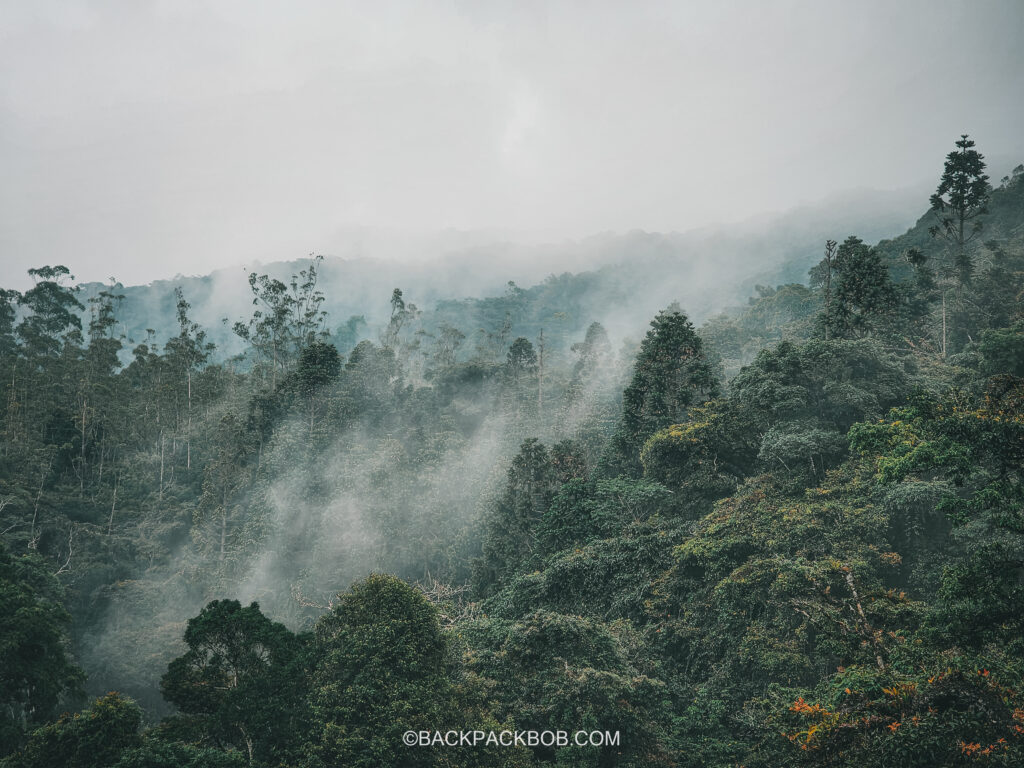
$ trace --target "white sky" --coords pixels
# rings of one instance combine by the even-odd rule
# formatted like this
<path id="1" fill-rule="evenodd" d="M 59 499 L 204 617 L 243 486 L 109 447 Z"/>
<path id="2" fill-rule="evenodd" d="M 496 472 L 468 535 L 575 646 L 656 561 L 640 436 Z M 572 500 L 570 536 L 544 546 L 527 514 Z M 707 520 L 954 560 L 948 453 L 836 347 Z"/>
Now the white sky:
<path id="1" fill-rule="evenodd" d="M 960 133 L 970 132 L 987 156 L 1024 162 L 1024 1 L 908 2 L 539 2 L 527 0 L 394 3 L 145 0 L 57 2 L 0 1 L 0 284 L 21 287 L 26 267 L 65 262 L 81 280 L 116 276 L 127 284 L 246 262 L 332 252 L 352 227 L 381 227 L 412 231 L 494 228 L 532 238 L 578 237 L 604 230 L 680 230 L 777 211 L 858 186 L 891 190 L 938 178 L 944 156 Z"/>

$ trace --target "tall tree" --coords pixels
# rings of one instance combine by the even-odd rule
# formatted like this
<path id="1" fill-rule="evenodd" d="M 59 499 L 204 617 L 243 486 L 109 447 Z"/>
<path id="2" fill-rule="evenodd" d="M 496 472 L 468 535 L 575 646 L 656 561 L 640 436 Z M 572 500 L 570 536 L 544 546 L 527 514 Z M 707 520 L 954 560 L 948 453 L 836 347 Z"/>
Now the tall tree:
<path id="1" fill-rule="evenodd" d="M 404 364 L 412 352 L 419 347 L 420 342 L 417 337 L 412 341 L 403 340 L 403 330 L 408 328 L 423 314 L 414 303 L 406 303 L 401 289 L 394 288 L 390 301 L 391 311 L 388 324 L 381 335 L 381 341 L 382 347 L 393 351 L 399 363 Z"/>
<path id="2" fill-rule="evenodd" d="M 183 290 L 179 286 L 175 291 L 177 320 L 179 327 L 179 334 L 167 342 L 165 353 L 171 364 L 181 377 L 184 384 L 186 405 L 184 432 L 186 447 L 186 469 L 192 469 L 192 435 L 194 384 L 194 376 L 207 361 L 214 348 L 213 344 L 206 341 L 206 333 L 200 326 L 189 318 L 190 305 L 184 297 Z"/>
<path id="3" fill-rule="evenodd" d="M 318 290 L 319 269 L 324 257 L 311 254 L 309 266 L 292 276 L 290 283 L 294 321 L 292 335 L 297 354 L 314 342 L 325 339 L 329 335 L 326 331 L 327 312 L 321 308 L 325 298 L 322 291 Z"/>
<path id="4" fill-rule="evenodd" d="M 874 335 L 891 325 L 897 305 L 897 293 L 889 276 L 888 267 L 877 251 L 855 236 L 849 236 L 838 248 L 826 249 L 826 257 L 811 274 L 817 273 L 819 284 L 827 291 L 825 310 L 819 318 L 824 337 L 856 338 Z"/>
<path id="5" fill-rule="evenodd" d="M 318 415 L 322 409 L 322 394 L 325 388 L 339 376 L 342 365 L 340 356 L 336 348 L 331 344 L 315 341 L 304 348 L 301 353 L 295 374 L 297 386 L 300 395 L 305 401 L 305 416 L 308 420 L 308 428 L 307 437 L 312 439 Z"/>
<path id="6" fill-rule="evenodd" d="M 63 589 L 41 556 L 34 553 L 14 556 L 0 542 L 0 660 L 0 751 L 0 758 L 21 743 L 25 730 L 41 725 L 57 714 L 79 690 L 84 676 L 69 658 L 65 633 L 71 617 L 62 606 Z"/>
<path id="7" fill-rule="evenodd" d="M 239 558 L 244 527 L 258 524 L 254 516 L 245 509 L 244 493 L 251 478 L 249 457 L 251 453 L 250 441 L 251 436 L 237 417 L 230 412 L 222 418 L 216 430 L 213 443 L 214 454 L 206 466 L 201 496 L 193 514 L 192 537 L 197 547 L 218 573 L 223 574 Z"/>
<path id="8" fill-rule="evenodd" d="M 459 329 L 444 322 L 440 327 L 438 336 L 435 342 L 432 363 L 437 369 L 443 369 L 455 365 L 458 351 L 466 337 Z"/>
<path id="9" fill-rule="evenodd" d="M 317 286 L 319 272 L 317 268 L 323 257 L 313 256 L 309 267 L 292 276 L 288 284 L 264 274 L 251 273 L 248 280 L 253 296 L 252 304 L 256 308 L 248 322 L 237 321 L 233 326 L 234 333 L 253 346 L 257 368 L 265 378 L 269 368 L 270 388 L 276 390 L 279 373 L 286 373 L 296 360 L 304 347 L 329 335 L 325 328 L 327 313 L 320 308 L 325 298 Z"/>
<path id="10" fill-rule="evenodd" d="M 495 504 L 488 519 L 482 555 L 474 564 L 474 589 L 484 597 L 499 589 L 521 564 L 529 560 L 537 548 L 537 525 L 550 503 L 558 484 L 550 455 L 545 446 L 532 438 L 523 442 L 508 471 L 505 491 Z"/>
<path id="11" fill-rule="evenodd" d="M 457 718 L 445 666 L 449 642 L 439 626 L 437 611 L 420 591 L 392 576 L 376 574 L 354 585 L 316 625 L 314 647 L 317 660 L 310 696 L 314 725 L 304 767 L 344 766 L 352 768 L 411 768 L 436 764 L 432 750 L 406 748 L 401 741 L 403 732 L 438 728 L 440 722 L 450 723 Z"/>
<path id="12" fill-rule="evenodd" d="M 16 352 L 17 342 L 14 335 L 15 323 L 17 316 L 17 306 L 20 302 L 21 295 L 18 291 L 0 288 L 0 358 L 6 358 Z"/>
<path id="13" fill-rule="evenodd" d="M 36 284 L 21 297 L 19 302 L 25 309 L 25 314 L 17 329 L 17 334 L 30 353 L 53 354 L 59 350 L 65 334 L 81 330 L 82 324 L 78 313 L 85 309 L 75 296 L 76 290 L 65 284 L 65 280 L 74 280 L 67 267 L 59 265 L 29 269 L 28 272 Z"/>
<path id="14" fill-rule="evenodd" d="M 624 392 L 622 417 L 614 442 L 614 449 L 618 455 L 619 469 L 632 472 L 640 471 L 639 453 L 646 439 L 663 427 L 685 421 L 687 408 L 714 396 L 718 387 L 713 371 L 703 353 L 702 342 L 692 324 L 678 306 L 674 304 L 660 313 L 650 322 L 651 328 L 641 343 L 631 382 Z"/>
<path id="15" fill-rule="evenodd" d="M 515 418 L 534 413 L 537 400 L 535 394 L 538 390 L 538 360 L 537 353 L 532 343 L 524 337 L 519 337 L 510 345 L 502 372 L 503 395 L 507 412 Z"/>
<path id="16" fill-rule="evenodd" d="M 957 149 L 947 155 L 942 176 L 936 191 L 930 198 L 931 208 L 939 222 L 929 230 L 932 236 L 944 238 L 952 250 L 951 258 L 945 259 L 941 275 L 946 285 L 954 285 L 956 301 L 961 302 L 963 285 L 970 282 L 974 269 L 974 264 L 966 246 L 982 232 L 983 217 L 988 211 L 990 188 L 983 155 L 974 149 L 976 143 L 965 134 L 956 143 Z M 947 353 L 947 320 L 946 295 L 948 288 L 942 290 L 942 327 L 941 346 L 943 358 Z"/>
<path id="17" fill-rule="evenodd" d="M 824 338 L 827 342 L 831 336 L 832 316 L 832 281 L 836 271 L 837 263 L 837 242 L 831 239 L 826 241 L 824 256 L 821 262 L 810 271 L 810 283 L 812 287 L 820 287 L 824 296 Z"/>
<path id="18" fill-rule="evenodd" d="M 163 695 L 186 716 L 182 725 L 205 745 L 241 749 L 248 757 L 250 764 L 276 765 L 292 763 L 305 730 L 306 715 L 305 700 L 305 639 L 263 615 L 255 602 L 244 608 L 235 600 L 214 600 L 201 610 L 199 615 L 189 620 L 184 636 L 188 651 L 170 663 L 161 683 Z"/>

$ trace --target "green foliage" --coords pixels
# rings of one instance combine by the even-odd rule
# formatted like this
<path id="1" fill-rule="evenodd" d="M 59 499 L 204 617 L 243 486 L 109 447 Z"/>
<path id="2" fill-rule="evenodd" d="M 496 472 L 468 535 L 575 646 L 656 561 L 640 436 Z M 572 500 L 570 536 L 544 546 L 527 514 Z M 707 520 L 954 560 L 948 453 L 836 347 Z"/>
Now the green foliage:
<path id="1" fill-rule="evenodd" d="M 1012 328 L 998 329 L 987 329 L 983 331 L 978 348 L 983 358 L 981 371 L 988 376 L 1006 374 L 1024 379 L 1024 322 L 1018 322 Z"/>
<path id="2" fill-rule="evenodd" d="M 58 581 L 49 572 L 43 559 L 36 554 L 12 555 L 0 542 L 0 659 L 0 731 L 0 757 L 21 744 L 25 728 L 31 729 L 48 721 L 79 689 L 84 674 L 72 663 L 67 652 L 65 633 L 71 618 L 61 603 L 63 591 Z"/>
<path id="3" fill-rule="evenodd" d="M 483 545 L 483 554 L 474 564 L 473 584 L 476 591 L 482 596 L 490 594 L 498 587 L 522 564 L 530 559 L 536 548 L 536 528 L 548 506 L 556 489 L 556 476 L 549 460 L 549 454 L 545 446 L 533 438 L 524 442 L 508 471 L 505 491 L 496 503 L 486 524 L 487 530 Z"/>
<path id="4" fill-rule="evenodd" d="M 621 468 L 634 471 L 639 468 L 640 453 L 645 441 L 658 430 L 681 421 L 689 407 L 713 396 L 718 385 L 703 354 L 702 341 L 685 315 L 674 306 L 657 314 L 642 343 L 636 361 L 632 380 L 623 394 L 623 414 L 614 442 L 618 462 Z"/>
<path id="5" fill-rule="evenodd" d="M 259 525 L 259 518 L 248 513 L 246 495 L 251 472 L 251 446 L 247 432 L 235 416 L 229 413 L 223 417 L 216 431 L 212 447 L 213 456 L 207 465 L 200 498 L 193 514 L 192 539 L 197 549 L 221 579 L 239 567 L 251 543 L 258 540 L 258 533 L 252 530 Z"/>
<path id="6" fill-rule="evenodd" d="M 292 276 L 288 284 L 265 274 L 250 273 L 248 280 L 253 297 L 252 304 L 256 308 L 248 322 L 237 321 L 233 326 L 235 334 L 249 344 L 253 353 L 256 371 L 265 382 L 269 376 L 270 389 L 276 388 L 279 374 L 287 372 L 290 366 L 305 347 L 326 336 L 326 312 L 320 308 L 324 301 L 324 294 L 317 287 L 319 266 L 323 256 L 312 256 L 309 266 Z"/>
<path id="7" fill-rule="evenodd" d="M 408 730 L 433 730 L 451 725 L 453 688 L 446 674 L 448 641 L 439 628 L 437 611 L 418 590 L 398 579 L 380 574 L 369 577 L 338 597 L 337 605 L 317 621 L 314 633 L 316 661 L 310 698 L 313 718 L 313 733 L 304 765 L 370 767 L 430 765 L 436 757 L 431 749 L 412 749 L 402 744 L 402 734 Z"/>
<path id="8" fill-rule="evenodd" d="M 787 764 L 822 766 L 865 766 L 873 768 L 896 765 L 905 766 L 965 765 L 980 762 L 988 765 L 1011 766 L 1022 761 L 1023 712 L 1019 684 L 1021 668 L 1001 657 L 983 659 L 957 654 L 923 668 L 894 670 L 845 667 L 817 689 L 813 697 L 799 697 L 775 720 L 792 746 Z"/>
<path id="9" fill-rule="evenodd" d="M 686 531 L 657 517 L 643 522 L 626 525 L 617 535 L 564 549 L 544 559 L 536 571 L 521 574 L 511 579 L 506 587 L 482 604 L 483 610 L 489 615 L 505 618 L 520 617 L 538 608 L 572 614 L 579 613 L 604 619 L 626 618 L 637 621 L 645 620 L 656 580 L 672 565 L 671 548 L 685 537 Z"/>
<path id="10" fill-rule="evenodd" d="M 617 477 L 612 479 L 600 478 L 592 482 L 577 477 L 563 484 L 540 520 L 537 531 L 541 552 L 551 553 L 612 536 L 628 525 L 648 519 L 669 502 L 672 494 L 666 487 L 654 482 Z"/>
<path id="11" fill-rule="evenodd" d="M 65 713 L 55 722 L 34 731 L 21 751 L 0 762 L 4 768 L 108 768 L 117 762 L 123 750 L 137 746 L 141 740 L 142 711 L 134 702 L 114 692 L 96 700 L 82 712 L 71 715 Z"/>
<path id="12" fill-rule="evenodd" d="M 24 316 L 15 331 L 27 350 L 35 353 L 52 354 L 58 351 L 66 334 L 73 334 L 81 329 L 81 321 L 76 312 L 85 309 L 75 296 L 75 290 L 64 285 L 63 279 L 73 279 L 68 268 L 61 265 L 54 267 L 46 266 L 36 269 L 30 269 L 29 273 L 35 282 L 34 286 L 19 298 L 19 303 L 24 309 Z"/>
<path id="13" fill-rule="evenodd" d="M 520 337 L 513 341 L 508 351 L 502 373 L 503 400 L 507 412 L 514 418 L 519 419 L 526 415 L 535 415 L 539 386 L 538 371 L 538 354 L 528 339 Z"/>
<path id="14" fill-rule="evenodd" d="M 118 761 L 111 768 L 242 768 L 249 764 L 243 754 L 237 751 L 226 752 L 216 749 L 195 747 L 175 742 L 166 742 L 151 738 L 145 740 L 141 746 L 125 750 Z"/>
<path id="15" fill-rule="evenodd" d="M 176 727 L 179 733 L 191 734 L 198 744 L 244 752 L 250 760 L 272 765 L 294 759 L 299 749 L 299 741 L 306 727 L 305 698 L 306 659 L 304 638 L 297 637 L 283 626 L 266 618 L 255 603 L 243 608 L 238 601 L 223 600 L 210 602 L 195 618 L 189 620 L 184 637 L 189 651 L 171 662 L 161 682 L 162 694 L 181 711 L 183 717 Z"/>
<path id="16" fill-rule="evenodd" d="M 665 684 L 645 673 L 646 661 L 633 655 L 639 641 L 628 624 L 618 623 L 609 625 L 579 617 L 537 610 L 516 622 L 493 619 L 479 620 L 463 629 L 474 649 L 468 664 L 474 672 L 496 683 L 497 714 L 515 718 L 518 727 L 539 730 L 565 729 L 567 722 L 575 729 L 620 732 L 621 747 L 568 747 L 537 750 L 537 756 L 546 762 L 577 766 L 601 766 L 611 764 L 626 766 L 670 765 L 670 759 L 660 740 L 657 710 Z"/>
<path id="17" fill-rule="evenodd" d="M 778 478 L 788 477 L 798 482 L 802 487 L 822 481 L 826 468 L 836 465 L 846 453 L 847 444 L 845 438 L 834 430 L 822 429 L 813 423 L 805 424 L 791 422 L 771 427 L 762 439 L 758 459 L 762 465 L 773 470 Z"/>
<path id="18" fill-rule="evenodd" d="M 834 252 L 827 252 L 825 260 L 816 268 L 820 276 L 815 278 L 825 289 L 825 307 L 818 320 L 824 338 L 859 338 L 887 333 L 896 318 L 897 292 L 890 279 L 887 265 L 879 252 L 871 248 L 855 236 L 850 236 Z"/>
<path id="19" fill-rule="evenodd" d="M 932 231 L 933 236 L 945 236 L 961 248 L 981 229 L 980 217 L 986 215 L 990 189 L 983 156 L 974 148 L 976 143 L 965 134 L 956 143 L 957 150 L 948 153 L 938 188 L 930 199 L 932 211 L 937 214 L 940 223 Z"/>
<path id="20" fill-rule="evenodd" d="M 741 411 L 726 400 L 716 400 L 689 410 L 687 421 L 657 432 L 648 439 L 640 453 L 645 475 L 675 490 L 680 505 L 688 505 L 693 511 L 706 512 L 707 504 L 732 493 L 739 481 L 749 473 L 756 457 L 756 437 L 751 433 L 750 424 L 741 419 Z"/>

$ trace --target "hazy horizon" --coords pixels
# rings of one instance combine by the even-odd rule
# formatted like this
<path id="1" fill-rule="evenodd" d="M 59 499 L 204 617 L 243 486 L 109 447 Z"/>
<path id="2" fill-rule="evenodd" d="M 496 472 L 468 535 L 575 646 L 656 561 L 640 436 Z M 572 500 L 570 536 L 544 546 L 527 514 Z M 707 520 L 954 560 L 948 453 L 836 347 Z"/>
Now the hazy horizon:
<path id="1" fill-rule="evenodd" d="M 1 2 L 0 12 L 0 155 L 6 171 L 0 189 L 0 243 L 6 283 L 20 285 L 27 267 L 65 262 L 83 282 L 116 277 L 127 285 L 243 264 L 299 258 L 313 251 L 335 255 L 358 230 L 422 234 L 498 232 L 520 241 L 553 242 L 607 232 L 681 232 L 786 211 L 852 190 L 905 190 L 934 182 L 956 137 L 968 131 L 988 158 L 994 182 L 1024 155 L 1019 133 L 1024 56 L 1014 37 L 1024 25 L 1024 6 L 1017 3 L 834 3 L 548 4 L 394 3 L 341 7 L 328 3 L 141 3 L 112 8 L 90 1 L 46 6 Z"/>

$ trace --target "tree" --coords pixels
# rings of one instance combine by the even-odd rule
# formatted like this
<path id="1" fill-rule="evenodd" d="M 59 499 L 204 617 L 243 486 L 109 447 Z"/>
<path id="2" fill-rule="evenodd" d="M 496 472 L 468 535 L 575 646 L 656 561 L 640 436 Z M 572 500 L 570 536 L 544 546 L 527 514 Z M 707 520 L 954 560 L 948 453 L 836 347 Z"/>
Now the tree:
<path id="1" fill-rule="evenodd" d="M 110 693 L 94 701 L 83 713 L 73 715 L 65 713 L 55 722 L 39 728 L 33 732 L 20 752 L 0 762 L 1 768 L 47 768 L 59 766 L 63 768 L 109 768 L 117 762 L 124 750 L 138 746 L 141 741 L 142 710 L 135 702 L 116 693 Z"/>
<path id="2" fill-rule="evenodd" d="M 223 416 L 215 432 L 213 444 L 214 454 L 205 468 L 202 492 L 193 514 L 192 538 L 199 551 L 210 561 L 215 561 L 215 568 L 222 576 L 240 557 L 242 528 L 259 524 L 254 515 L 245 515 L 243 493 L 251 477 L 251 469 L 249 465 L 250 437 L 240 420 L 232 413 Z"/>
<path id="3" fill-rule="evenodd" d="M 0 359 L 7 359 L 15 354 L 17 347 L 17 341 L 14 334 L 15 324 L 17 317 L 17 307 L 20 302 L 21 295 L 18 291 L 6 289 L 0 289 Z"/>
<path id="4" fill-rule="evenodd" d="M 419 590 L 394 577 L 375 573 L 340 596 L 333 609 L 318 620 L 314 631 L 316 663 L 310 695 L 314 724 L 305 767 L 346 766 L 350 768 L 411 768 L 433 764 L 433 751 L 423 748 L 411 749 L 403 745 L 402 734 L 407 731 L 434 730 L 457 718 L 445 666 L 449 643 L 439 627 L 437 611 Z"/>
<path id="5" fill-rule="evenodd" d="M 318 340 L 326 339 L 328 335 L 325 328 L 327 313 L 321 307 L 325 299 L 324 295 L 317 287 L 319 276 L 319 265 L 323 263 L 324 256 L 311 254 L 309 266 L 292 276 L 289 285 L 291 291 L 290 302 L 292 306 L 293 324 L 291 331 L 296 353 L 300 353 L 303 349 Z"/>
<path id="6" fill-rule="evenodd" d="M 892 324 L 897 303 L 897 294 L 889 276 L 888 267 L 878 252 L 868 246 L 855 236 L 850 236 L 837 249 L 831 240 L 832 248 L 826 248 L 826 256 L 812 273 L 812 278 L 821 285 L 826 294 L 824 312 L 818 319 L 826 342 L 830 337 L 855 338 L 879 334 Z"/>
<path id="7" fill-rule="evenodd" d="M 466 337 L 463 333 L 453 326 L 445 323 L 440 326 L 438 338 L 436 339 L 432 362 L 435 367 L 442 369 L 455 365 L 457 352 Z"/>
<path id="8" fill-rule="evenodd" d="M 351 315 L 347 321 L 343 324 L 338 326 L 333 335 L 333 341 L 336 347 L 341 351 L 348 351 L 355 347 L 359 340 L 361 329 L 367 327 L 365 316 L 361 315 Z"/>
<path id="9" fill-rule="evenodd" d="M 479 595 L 487 596 L 500 587 L 533 553 L 537 546 L 537 525 L 546 510 L 557 487 L 557 481 L 547 449 L 533 437 L 523 442 L 508 471 L 505 491 L 495 505 L 488 519 L 482 555 L 474 564 L 473 573 L 474 588 Z"/>
<path id="10" fill-rule="evenodd" d="M 738 417 L 748 432 L 760 438 L 772 428 L 788 422 L 805 422 L 809 420 L 843 433 L 856 421 L 879 417 L 905 397 L 909 389 L 908 377 L 898 358 L 886 352 L 873 339 L 816 341 L 804 345 L 782 342 L 772 348 L 763 350 L 731 383 L 730 400 L 732 407 L 740 410 Z"/>
<path id="11" fill-rule="evenodd" d="M 119 366 L 118 355 L 122 347 L 121 340 L 114 333 L 117 324 L 116 307 L 124 299 L 124 295 L 115 293 L 117 284 L 112 277 L 110 287 L 100 291 L 93 297 L 89 299 L 90 312 L 88 356 L 100 375 L 109 376 Z"/>
<path id="12" fill-rule="evenodd" d="M 593 322 L 588 327 L 583 341 L 572 344 L 571 351 L 579 355 L 574 365 L 566 394 L 567 408 L 571 409 L 575 406 L 583 406 L 596 389 L 607 382 L 603 381 L 607 376 L 611 355 L 611 344 L 605 329 L 599 322 Z"/>
<path id="13" fill-rule="evenodd" d="M 34 286 L 21 296 L 19 302 L 26 310 L 25 316 L 17 327 L 17 334 L 30 353 L 48 355 L 59 351 L 63 335 L 81 330 L 82 325 L 78 312 L 85 309 L 75 296 L 75 290 L 64 285 L 64 279 L 74 280 L 67 267 L 59 265 L 54 267 L 47 266 L 27 270 L 35 282 Z"/>
<path id="14" fill-rule="evenodd" d="M 957 150 L 948 153 L 938 187 L 930 199 L 931 208 L 939 223 L 929 229 L 932 236 L 944 238 L 954 250 L 952 259 L 947 259 L 942 274 L 945 282 L 956 284 L 956 300 L 960 300 L 963 286 L 970 281 L 975 267 L 966 246 L 981 233 L 983 226 L 982 217 L 987 213 L 990 189 L 983 156 L 974 148 L 976 143 L 965 134 L 956 142 Z M 942 356 L 947 355 L 946 289 L 942 291 Z"/>
<path id="15" fill-rule="evenodd" d="M 613 361 L 610 341 L 604 327 L 599 322 L 592 322 L 588 327 L 583 341 L 572 344 L 571 351 L 578 355 L 565 391 L 563 405 L 558 417 L 559 429 L 565 434 L 571 435 L 585 447 L 591 459 L 597 459 L 617 421 L 617 401 L 621 386 Z"/>
<path id="16" fill-rule="evenodd" d="M 305 690 L 305 640 L 264 616 L 255 602 L 244 608 L 235 600 L 214 600 L 189 621 L 184 636 L 189 651 L 171 662 L 161 681 L 161 690 L 167 700 L 179 708 L 186 720 L 176 726 L 197 736 L 203 744 L 224 749 L 236 748 L 246 754 L 250 763 L 279 764 L 293 760 L 306 727 Z"/>
<path id="17" fill-rule="evenodd" d="M 820 287 L 824 295 L 824 340 L 829 341 L 832 323 L 832 279 L 835 273 L 837 264 L 837 242 L 833 240 L 827 240 L 823 259 L 810 273 L 810 284 L 814 287 Z"/>
<path id="18" fill-rule="evenodd" d="M 634 473 L 640 470 L 640 452 L 646 439 L 660 429 L 685 420 L 688 407 L 714 396 L 718 385 L 712 370 L 703 353 L 702 342 L 688 319 L 674 304 L 660 313 L 650 322 L 651 327 L 641 344 L 630 385 L 624 390 L 622 417 L 614 442 L 622 468 Z"/>
<path id="19" fill-rule="evenodd" d="M 618 747 L 542 746 L 533 749 L 538 763 L 600 768 L 607 766 L 665 766 L 673 764 L 658 737 L 664 712 L 657 712 L 664 699 L 665 683 L 651 676 L 642 659 L 636 658 L 637 640 L 628 624 L 606 624 L 596 619 L 536 609 L 518 620 L 482 619 L 465 627 L 474 651 L 470 657 L 470 669 L 492 683 L 498 718 L 514 716 L 518 729 L 561 730 L 570 721 L 573 729 L 619 732 L 621 743 Z"/>
<path id="20" fill-rule="evenodd" d="M 61 604 L 63 591 L 58 581 L 50 572 L 41 556 L 33 553 L 14 557 L 0 542 L 0 657 L 3 661 L 0 665 L 0 756 L 19 745 L 25 730 L 41 725 L 55 715 L 61 706 L 77 695 L 85 675 L 69 659 L 65 635 L 71 617 Z"/>
<path id="21" fill-rule="evenodd" d="M 502 371 L 503 394 L 507 412 L 517 419 L 526 414 L 534 414 L 537 400 L 534 393 L 538 391 L 538 359 L 536 351 L 532 343 L 524 337 L 519 337 L 513 341 L 507 353 L 505 364 Z"/>
<path id="22" fill-rule="evenodd" d="M 196 747 L 176 742 L 163 741 L 157 738 L 146 738 L 140 746 L 126 749 L 118 761 L 112 768 L 242 768 L 248 764 L 246 757 L 239 751 L 224 752 L 216 749 Z"/>
<path id="23" fill-rule="evenodd" d="M 401 288 L 395 288 L 390 299 L 391 311 L 387 328 L 384 330 L 381 341 L 383 347 L 393 350 L 397 353 L 403 352 L 401 336 L 402 330 L 406 327 L 421 314 L 415 304 L 405 302 Z"/>
<path id="24" fill-rule="evenodd" d="M 116 336 L 114 330 L 117 324 L 116 307 L 124 297 L 115 293 L 116 281 L 111 277 L 111 285 L 89 299 L 90 319 L 88 328 L 89 342 L 80 361 L 75 394 L 75 419 L 78 435 L 78 455 L 73 465 L 79 480 L 79 498 L 84 494 L 90 460 L 98 458 L 97 481 L 102 481 L 105 460 L 114 452 L 109 447 L 115 432 L 114 413 L 117 409 L 117 391 L 121 382 L 113 376 L 121 366 L 118 355 L 122 347 L 121 339 Z"/>
<path id="25" fill-rule="evenodd" d="M 271 389 L 276 389 L 278 372 L 286 372 L 298 357 L 304 347 L 328 336 L 325 327 L 327 313 L 321 309 L 324 298 L 322 291 L 317 289 L 318 274 L 317 265 L 321 263 L 323 256 L 312 256 L 309 267 L 292 276 L 288 284 L 264 274 L 250 273 L 248 281 L 253 295 L 252 303 L 256 308 L 248 322 L 236 322 L 233 326 L 234 333 L 251 345 L 256 355 L 256 365 L 264 376 L 269 366 Z"/>
<path id="26" fill-rule="evenodd" d="M 312 438 L 318 414 L 321 409 L 321 393 L 326 387 L 337 379 L 341 371 L 341 359 L 337 349 L 331 344 L 319 341 L 315 341 L 304 348 L 301 352 L 295 374 L 297 386 L 301 396 L 305 401 L 308 424 L 307 437 Z"/>
<path id="27" fill-rule="evenodd" d="M 206 342 L 206 334 L 197 323 L 191 321 L 188 315 L 191 305 L 185 300 L 181 287 L 176 287 L 175 292 L 177 319 L 179 327 L 179 334 L 168 341 L 165 350 L 165 354 L 172 367 L 177 370 L 184 380 L 186 399 L 186 416 L 184 429 L 186 448 L 186 469 L 191 469 L 192 459 L 193 375 L 205 364 L 215 347 L 212 343 Z"/>
<path id="28" fill-rule="evenodd" d="M 598 322 L 592 322 L 588 327 L 583 341 L 573 344 L 571 349 L 579 356 L 573 368 L 571 390 L 583 390 L 586 386 L 586 382 L 593 376 L 606 364 L 611 353 L 611 345 L 607 332 L 602 324 Z"/>
<path id="29" fill-rule="evenodd" d="M 366 420 L 374 422 L 393 416 L 392 407 L 392 399 L 401 382 L 401 367 L 393 350 L 386 347 L 379 347 L 367 340 L 358 343 L 349 355 L 344 367 L 345 390 L 349 399 L 348 410 L 354 415 Z"/>
<path id="30" fill-rule="evenodd" d="M 658 431 L 645 442 L 641 455 L 645 477 L 652 478 L 678 492 L 680 501 L 687 506 L 694 506 L 702 513 L 708 512 L 710 503 L 733 492 L 740 480 L 751 472 L 757 452 L 757 434 L 750 419 L 745 417 L 743 409 L 725 400 L 715 400 L 690 409 L 686 421 Z"/>
<path id="31" fill-rule="evenodd" d="M 1024 379 L 1024 321 L 1019 321 L 1009 328 L 984 330 L 981 335 L 979 350 L 983 357 L 981 368 L 982 372 L 990 376 L 1005 374 Z"/>

